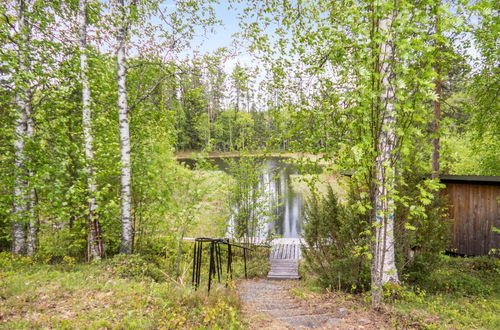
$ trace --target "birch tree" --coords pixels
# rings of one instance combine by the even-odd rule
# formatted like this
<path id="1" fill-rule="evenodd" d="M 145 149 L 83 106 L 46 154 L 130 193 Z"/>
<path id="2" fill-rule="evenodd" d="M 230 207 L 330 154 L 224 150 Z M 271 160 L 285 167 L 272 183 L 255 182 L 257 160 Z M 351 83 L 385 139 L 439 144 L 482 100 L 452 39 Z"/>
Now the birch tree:
<path id="1" fill-rule="evenodd" d="M 88 235 L 88 243 L 89 257 L 96 259 L 100 259 L 103 255 L 103 246 L 101 238 L 101 230 L 99 220 L 96 214 L 97 204 L 96 196 L 97 188 L 93 164 L 94 160 L 93 141 L 94 137 L 92 127 L 91 93 L 88 73 L 87 50 L 87 0 L 78 0 L 78 7 L 79 46 L 80 56 L 80 75 L 82 86 L 82 122 L 86 163 L 87 183 L 88 197 L 88 213 L 87 217 Z"/>
<path id="2" fill-rule="evenodd" d="M 33 204 L 28 200 L 33 194 L 27 193 L 26 156 L 25 143 L 28 138 L 33 132 L 32 120 L 27 117 L 31 115 L 29 80 L 29 59 L 28 54 L 29 50 L 30 26 L 26 14 L 28 2 L 24 0 L 17 0 L 17 16 L 16 26 L 17 40 L 17 55 L 18 59 L 16 77 L 15 82 L 16 86 L 16 99 L 17 117 L 15 123 L 15 167 L 16 172 L 14 188 L 14 202 L 13 209 L 14 219 L 12 222 L 12 244 L 11 249 L 13 254 L 23 254 L 27 252 L 25 227 L 26 220 L 33 210 Z M 30 236 L 30 249 L 34 249 L 34 237 Z"/>
<path id="3" fill-rule="evenodd" d="M 405 186 L 405 175 L 411 174 L 411 157 L 430 147 L 427 143 L 432 110 L 429 106 L 434 98 L 434 71 L 429 61 L 434 48 L 431 32 L 434 26 L 434 18 L 428 15 L 436 2 L 410 3 L 403 1 L 367 1 L 272 2 L 264 4 L 258 1 L 250 1 L 245 14 L 246 34 L 272 74 L 275 84 L 282 86 L 276 108 L 277 118 L 289 116 L 291 130 L 279 133 L 282 141 L 295 132 L 308 132 L 305 136 L 297 137 L 288 151 L 320 153 L 341 171 L 353 171 L 351 181 L 359 187 L 359 201 L 351 206 L 371 220 L 367 231 L 371 236 L 371 246 L 362 246 L 357 253 L 371 261 L 371 284 L 373 305 L 380 305 L 384 284 L 400 282 L 396 265 L 395 226 L 418 230 L 401 219 L 395 219 L 396 209 L 405 200 L 405 207 L 411 208 L 412 216 L 424 216 L 421 211 L 429 203 L 427 190 L 436 189 L 430 184 L 425 184 L 415 205 L 408 205 L 407 196 L 401 196 L 400 188 Z M 305 81 L 305 87 L 296 88 L 293 83 L 298 80 Z"/>
<path id="4" fill-rule="evenodd" d="M 131 254 L 133 250 L 133 227 L 131 213 L 131 186 L 130 137 L 127 99 L 126 76 L 126 64 L 127 26 L 127 8 L 124 0 L 115 0 L 115 4 L 114 9 L 117 20 L 116 33 L 116 57 L 117 73 L 118 113 L 120 136 L 121 174 L 121 217 L 122 231 L 121 238 L 120 253 L 125 254 Z"/>
<path id="5" fill-rule="evenodd" d="M 382 286 L 389 282 L 399 282 L 395 259 L 394 217 L 395 209 L 392 195 L 395 189 L 395 170 L 393 158 L 396 145 L 396 136 L 395 131 L 396 121 L 394 73 L 393 69 L 394 57 L 392 34 L 390 30 L 393 24 L 395 12 L 394 11 L 387 16 L 381 19 L 378 24 L 378 28 L 383 41 L 380 43 L 379 58 L 376 69 L 381 77 L 381 91 L 379 107 L 380 119 L 380 128 L 377 149 L 378 154 L 375 160 L 375 173 L 374 206 L 375 221 L 374 221 L 375 239 L 372 244 L 372 252 L 373 256 L 371 269 L 372 281 L 372 299 L 376 305 L 381 302 Z"/>
<path id="6" fill-rule="evenodd" d="M 37 249 L 38 237 L 39 226 L 39 222 L 36 210 L 36 192 L 34 186 L 29 186 L 27 194 L 27 203 L 28 219 L 29 219 L 27 231 L 27 237 L 26 254 L 31 257 L 35 255 Z M 29 142 L 34 138 L 35 126 L 33 118 L 32 108 L 30 104 L 26 108 L 26 137 Z M 28 178 L 28 184 L 31 185 L 32 181 L 33 173 L 31 169 L 27 170 Z M 30 157 L 27 158 L 30 160 Z"/>
<path id="7" fill-rule="evenodd" d="M 442 45 L 441 41 L 442 37 L 441 32 L 440 14 L 439 12 L 440 8 L 439 4 L 435 4 L 433 11 L 435 22 L 435 38 L 437 39 L 436 44 L 436 53 L 434 67 L 436 77 L 434 82 L 435 86 L 436 99 L 433 101 L 434 119 L 432 126 L 433 136 L 432 172 L 431 174 L 433 179 L 439 178 L 440 166 L 440 143 L 439 130 L 441 118 L 442 87 L 441 66 L 441 59 Z"/>
<path id="8" fill-rule="evenodd" d="M 126 54 L 132 26 L 139 27 L 133 30 L 135 43 L 141 45 L 136 48 L 144 55 L 148 55 L 152 58 L 175 59 L 181 49 L 188 46 L 188 42 L 195 36 L 195 26 L 200 26 L 204 29 L 216 23 L 211 5 L 212 0 L 189 2 L 179 1 L 173 6 L 162 8 L 160 1 L 113 0 L 113 15 L 116 22 L 116 53 L 118 105 L 120 132 L 121 178 L 121 222 L 122 226 L 120 252 L 126 254 L 133 253 L 134 227 L 132 215 L 132 185 L 130 128 L 128 115 L 130 108 L 127 103 L 127 86 L 126 82 L 127 60 Z M 158 25 L 151 25 L 144 21 L 157 14 L 162 22 Z M 157 86 L 173 73 L 168 69 L 157 82 Z M 141 94 L 137 101 L 144 100 L 154 89 Z M 154 44 L 149 40 L 155 40 Z"/>

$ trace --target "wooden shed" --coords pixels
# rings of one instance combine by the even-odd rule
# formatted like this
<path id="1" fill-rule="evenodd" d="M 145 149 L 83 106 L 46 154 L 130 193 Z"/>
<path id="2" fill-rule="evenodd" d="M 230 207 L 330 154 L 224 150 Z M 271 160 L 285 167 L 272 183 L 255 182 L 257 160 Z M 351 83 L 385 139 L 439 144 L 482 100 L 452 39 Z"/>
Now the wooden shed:
<path id="1" fill-rule="evenodd" d="M 500 228 L 500 216 L 499 212 L 500 194 L 500 176 L 466 176 L 444 175 L 439 179 L 447 186 L 443 191 L 448 197 L 450 216 L 453 220 L 452 231 L 452 248 L 458 253 L 472 256 L 487 255 L 491 249 L 500 249 L 500 234 L 493 232 L 492 227 Z"/>

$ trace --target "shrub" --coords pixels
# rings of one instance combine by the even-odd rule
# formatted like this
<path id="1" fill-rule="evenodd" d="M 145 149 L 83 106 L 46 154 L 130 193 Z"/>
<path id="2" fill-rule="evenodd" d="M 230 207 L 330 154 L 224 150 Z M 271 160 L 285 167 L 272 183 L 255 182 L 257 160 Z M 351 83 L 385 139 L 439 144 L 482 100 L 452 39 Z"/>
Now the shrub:
<path id="1" fill-rule="evenodd" d="M 152 262 L 147 260 L 139 255 L 117 255 L 110 260 L 110 264 L 112 267 L 114 272 L 123 278 L 129 278 L 137 280 L 152 280 L 157 282 L 161 282 L 166 280 L 165 273 L 160 269 L 158 265 Z"/>
<path id="2" fill-rule="evenodd" d="M 500 260 L 493 258 L 486 257 L 464 258 L 454 258 L 444 255 L 440 255 L 434 258 L 435 262 L 431 267 L 427 263 L 428 258 L 424 256 L 418 256 L 413 264 L 409 269 L 407 274 L 409 283 L 420 288 L 425 290 L 430 293 L 439 293 L 456 294 L 470 296 L 487 296 L 495 291 L 499 292 L 498 277 L 500 273 Z"/>
<path id="3" fill-rule="evenodd" d="M 350 207 L 354 199 L 354 192 L 349 195 L 350 204 L 346 205 L 339 203 L 338 198 L 330 186 L 325 197 L 312 196 L 306 203 L 305 212 L 304 238 L 307 246 L 304 250 L 305 268 L 318 276 L 319 284 L 325 287 L 339 288 L 351 291 L 362 291 L 368 289 L 370 281 L 369 254 L 369 225 L 367 221 Z"/>
<path id="4" fill-rule="evenodd" d="M 31 258 L 23 256 L 17 256 L 13 255 L 9 252 L 0 252 L 0 270 L 3 271 L 18 271 L 27 267 L 28 267 L 33 264 L 33 260 Z"/>
<path id="5" fill-rule="evenodd" d="M 75 224 L 74 228 L 65 227 L 58 229 L 51 229 L 45 228 L 40 232 L 39 239 L 38 250 L 36 254 L 36 259 L 44 263 L 48 263 L 52 264 L 61 263 L 65 255 L 66 256 L 72 257 L 79 261 L 84 261 L 84 252 L 86 248 L 86 235 L 84 227 L 80 224 Z"/>
<path id="6" fill-rule="evenodd" d="M 395 229 L 397 265 L 398 269 L 401 273 L 405 273 L 407 267 L 411 267 L 413 262 L 415 254 L 420 256 L 419 262 L 426 263 L 425 270 L 427 272 L 432 270 L 441 252 L 450 246 L 450 236 L 451 220 L 446 216 L 447 210 L 447 206 L 446 197 L 438 195 L 438 189 L 442 187 L 435 181 L 422 179 L 423 175 L 409 173 L 402 179 L 398 188 L 399 195 L 395 202 L 396 207 L 395 220 Z"/>
<path id="7" fill-rule="evenodd" d="M 251 251 L 247 251 L 247 274 L 248 278 L 261 277 L 266 277 L 270 269 L 269 258 L 269 248 L 264 246 L 254 246 Z M 233 257 L 233 266 L 234 276 L 239 277 L 244 277 L 244 261 L 243 252 L 236 248 L 232 251 L 236 250 Z"/>

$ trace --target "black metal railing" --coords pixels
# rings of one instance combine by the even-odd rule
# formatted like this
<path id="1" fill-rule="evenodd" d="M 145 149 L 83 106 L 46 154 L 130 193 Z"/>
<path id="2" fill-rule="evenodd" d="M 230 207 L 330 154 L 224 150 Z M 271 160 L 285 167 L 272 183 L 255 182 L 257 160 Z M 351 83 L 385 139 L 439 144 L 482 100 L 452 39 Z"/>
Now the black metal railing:
<path id="1" fill-rule="evenodd" d="M 226 287 L 228 279 L 232 279 L 232 260 L 233 258 L 232 247 L 242 248 L 243 252 L 245 278 L 247 278 L 247 251 L 253 251 L 250 248 L 232 243 L 226 238 L 219 238 L 215 239 L 211 238 L 196 238 L 195 240 L 193 252 L 193 262 L 192 283 L 196 289 L 199 287 L 201 279 L 201 271 L 203 252 L 203 243 L 209 243 L 209 253 L 210 257 L 209 262 L 208 292 L 210 292 L 213 277 L 217 276 L 218 283 L 220 283 L 223 270 L 223 265 L 221 249 L 221 245 L 227 246 L 226 251 L 227 266 L 226 267 Z"/>

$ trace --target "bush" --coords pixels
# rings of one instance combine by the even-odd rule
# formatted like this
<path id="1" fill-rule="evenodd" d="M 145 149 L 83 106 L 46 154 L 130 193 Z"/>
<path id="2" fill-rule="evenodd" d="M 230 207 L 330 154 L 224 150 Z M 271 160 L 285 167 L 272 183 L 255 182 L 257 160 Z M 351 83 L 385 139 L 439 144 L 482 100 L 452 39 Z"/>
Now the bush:
<path id="1" fill-rule="evenodd" d="M 81 226 L 83 224 L 76 224 L 73 228 L 66 227 L 59 229 L 51 229 L 45 228 L 40 231 L 39 238 L 38 250 L 36 254 L 36 259 L 41 262 L 53 264 L 60 263 L 65 256 L 73 257 L 78 261 L 84 261 L 84 255 L 86 248 L 86 235 L 85 228 Z"/>
<path id="2" fill-rule="evenodd" d="M 399 195 L 395 202 L 396 208 L 394 230 L 395 230 L 396 246 L 397 267 L 401 274 L 405 272 L 407 267 L 412 266 L 414 254 L 420 254 L 420 262 L 427 263 L 426 271 L 431 271 L 436 263 L 436 258 L 438 258 L 441 252 L 450 247 L 450 230 L 452 224 L 450 218 L 446 216 L 447 210 L 447 201 L 445 196 L 440 196 L 437 189 L 441 188 L 438 183 L 432 180 L 422 180 L 424 176 L 409 172 L 402 180 L 398 189 Z"/>
<path id="3" fill-rule="evenodd" d="M 318 276 L 319 284 L 324 287 L 339 288 L 350 291 L 363 291 L 369 289 L 370 279 L 369 254 L 369 225 L 367 221 L 350 207 L 354 200 L 354 193 L 351 193 L 349 198 L 350 204 L 346 205 L 339 203 L 338 198 L 330 186 L 325 197 L 319 197 L 315 195 L 307 201 L 305 208 L 305 222 L 303 235 L 307 247 L 304 251 L 305 263 L 305 268 Z"/>
<path id="4" fill-rule="evenodd" d="M 28 267 L 33 264 L 33 260 L 29 257 L 21 256 L 17 256 L 13 255 L 9 252 L 0 252 L 0 270 L 3 271 L 18 271 L 27 267 Z"/>
<path id="5" fill-rule="evenodd" d="M 117 255 L 109 261 L 112 267 L 114 272 L 118 275 L 123 278 L 130 278 L 136 280 L 152 280 L 158 282 L 162 282 L 166 280 L 166 276 L 164 272 L 157 266 L 159 265 L 147 260 L 139 255 Z"/>
<path id="6" fill-rule="evenodd" d="M 252 251 L 247 251 L 247 274 L 248 278 L 261 277 L 266 277 L 270 269 L 269 256 L 269 248 L 262 246 L 256 246 L 252 247 Z M 243 252 L 236 248 L 234 253 L 233 260 L 233 267 L 234 275 L 238 277 L 244 277 L 244 263 Z"/>
<path id="7" fill-rule="evenodd" d="M 438 257 L 434 258 L 435 262 L 431 267 L 427 263 L 428 258 L 424 256 L 418 256 L 413 264 L 409 269 L 407 274 L 409 283 L 420 288 L 425 290 L 430 293 L 439 293 L 456 294 L 470 296 L 487 296 L 494 292 L 500 292 L 498 281 L 498 277 L 500 273 L 500 260 L 493 258 L 486 257 L 464 258 L 454 258 L 440 254 Z"/>

